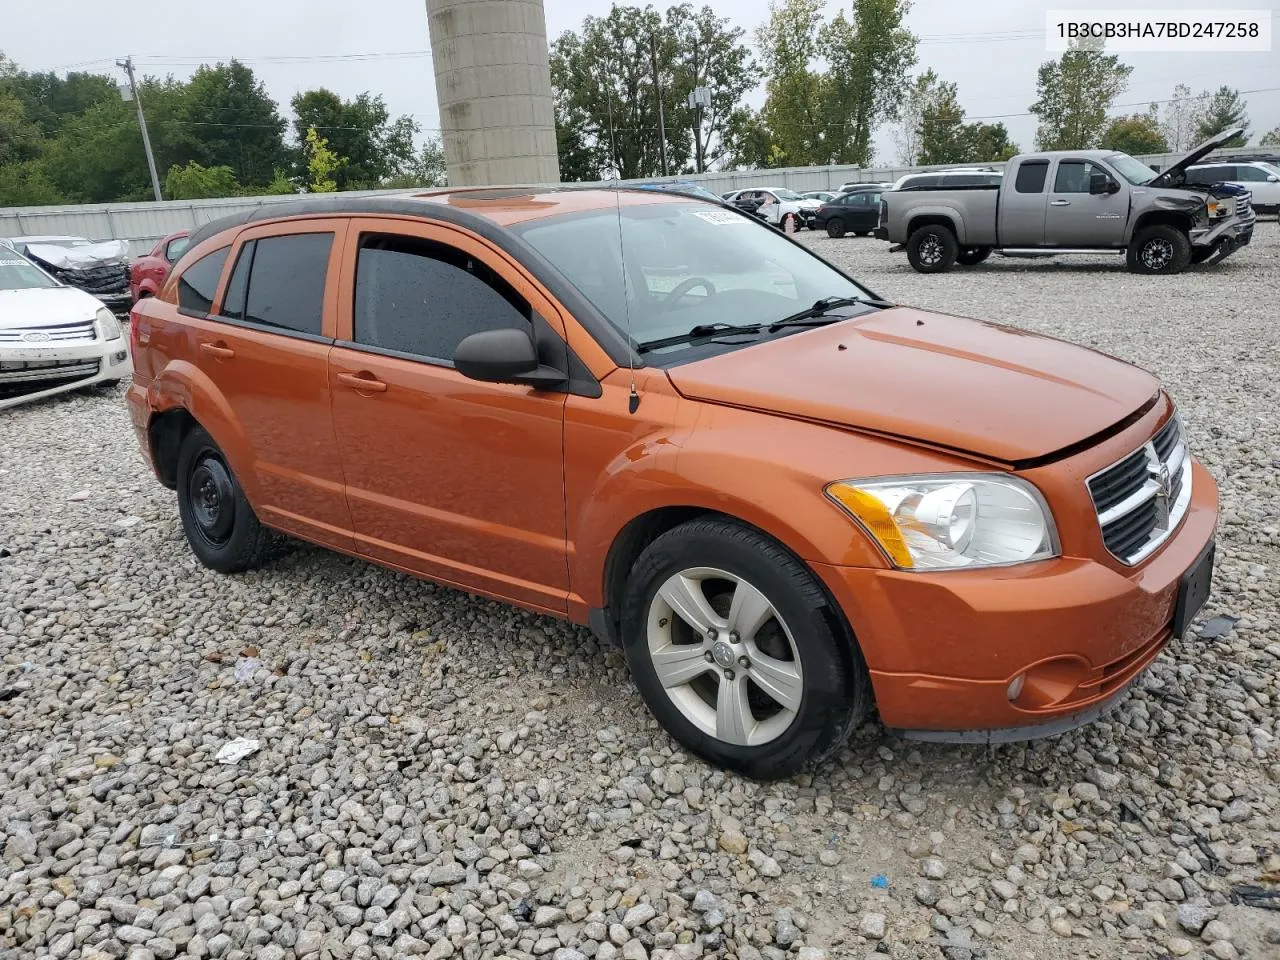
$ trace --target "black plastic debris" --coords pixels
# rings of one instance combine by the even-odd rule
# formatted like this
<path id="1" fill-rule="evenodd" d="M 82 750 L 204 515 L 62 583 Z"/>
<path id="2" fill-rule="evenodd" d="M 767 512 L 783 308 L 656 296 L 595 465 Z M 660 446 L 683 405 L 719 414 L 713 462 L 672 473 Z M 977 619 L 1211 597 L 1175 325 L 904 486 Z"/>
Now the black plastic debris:
<path id="1" fill-rule="evenodd" d="M 1234 903 L 1267 910 L 1280 911 L 1280 889 L 1269 889 L 1249 884 L 1236 884 L 1231 887 L 1229 898 Z"/>
<path id="2" fill-rule="evenodd" d="M 1225 636 L 1232 631 L 1239 618 L 1229 615 L 1220 615 L 1210 619 L 1201 627 L 1199 635 L 1201 639 L 1217 639 Z"/>

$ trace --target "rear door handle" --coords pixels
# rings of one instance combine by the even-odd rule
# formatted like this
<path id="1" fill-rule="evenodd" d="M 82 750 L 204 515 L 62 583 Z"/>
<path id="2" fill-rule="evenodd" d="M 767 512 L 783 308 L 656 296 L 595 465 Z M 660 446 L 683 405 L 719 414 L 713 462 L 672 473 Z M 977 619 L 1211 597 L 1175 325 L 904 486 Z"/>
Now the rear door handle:
<path id="1" fill-rule="evenodd" d="M 1062 199 L 1057 199 L 1050 201 L 1050 205 L 1055 206 L 1066 206 L 1070 205 L 1070 201 Z"/>
<path id="2" fill-rule="evenodd" d="M 337 381 L 360 392 L 379 393 L 387 391 L 387 383 L 377 380 L 371 373 L 363 372 L 359 374 L 345 373 L 338 373 Z"/>
<path id="3" fill-rule="evenodd" d="M 235 351 L 221 342 L 217 343 L 206 343 L 200 343 L 200 348 L 201 352 L 217 359 L 228 360 L 235 357 Z"/>

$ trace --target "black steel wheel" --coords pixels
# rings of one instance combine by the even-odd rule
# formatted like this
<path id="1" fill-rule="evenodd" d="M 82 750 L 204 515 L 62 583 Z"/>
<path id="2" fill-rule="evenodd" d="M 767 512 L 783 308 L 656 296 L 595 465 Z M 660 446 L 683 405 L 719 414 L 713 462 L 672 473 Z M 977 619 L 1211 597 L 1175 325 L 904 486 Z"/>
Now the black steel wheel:
<path id="1" fill-rule="evenodd" d="M 249 569 L 259 562 L 269 539 L 269 531 L 260 524 L 220 448 L 203 428 L 195 427 L 184 438 L 178 457 L 177 490 L 181 522 L 190 547 L 202 564 L 219 572 L 230 573 Z"/>

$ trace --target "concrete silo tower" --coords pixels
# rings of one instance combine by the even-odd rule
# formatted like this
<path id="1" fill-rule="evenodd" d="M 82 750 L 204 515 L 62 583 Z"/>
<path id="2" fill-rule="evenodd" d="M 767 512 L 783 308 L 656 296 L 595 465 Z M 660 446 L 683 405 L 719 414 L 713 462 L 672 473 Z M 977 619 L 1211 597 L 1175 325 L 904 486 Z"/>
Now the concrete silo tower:
<path id="1" fill-rule="evenodd" d="M 426 0 L 444 149 L 450 184 L 459 186 L 516 183 L 557 183 L 559 174 L 543 0 Z"/>

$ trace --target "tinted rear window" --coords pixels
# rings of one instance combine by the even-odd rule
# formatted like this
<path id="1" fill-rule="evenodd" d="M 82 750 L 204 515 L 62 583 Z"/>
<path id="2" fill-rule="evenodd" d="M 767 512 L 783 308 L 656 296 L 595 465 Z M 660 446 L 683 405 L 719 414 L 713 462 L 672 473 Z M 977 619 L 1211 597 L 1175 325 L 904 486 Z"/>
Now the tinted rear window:
<path id="1" fill-rule="evenodd" d="M 206 255 L 190 265 L 180 275 L 177 286 L 179 308 L 184 311 L 204 315 L 210 312 L 220 276 L 229 252 L 229 247 L 223 247 Z"/>
<path id="2" fill-rule="evenodd" d="M 1015 192 L 1033 194 L 1042 192 L 1047 178 L 1048 161 L 1029 161 L 1021 164 L 1016 177 L 1015 186 Z"/>
<path id="3" fill-rule="evenodd" d="M 243 317 L 247 321 L 317 336 L 322 335 L 323 301 L 328 262 L 333 233 L 310 233 L 260 238 L 254 245 Z"/>

